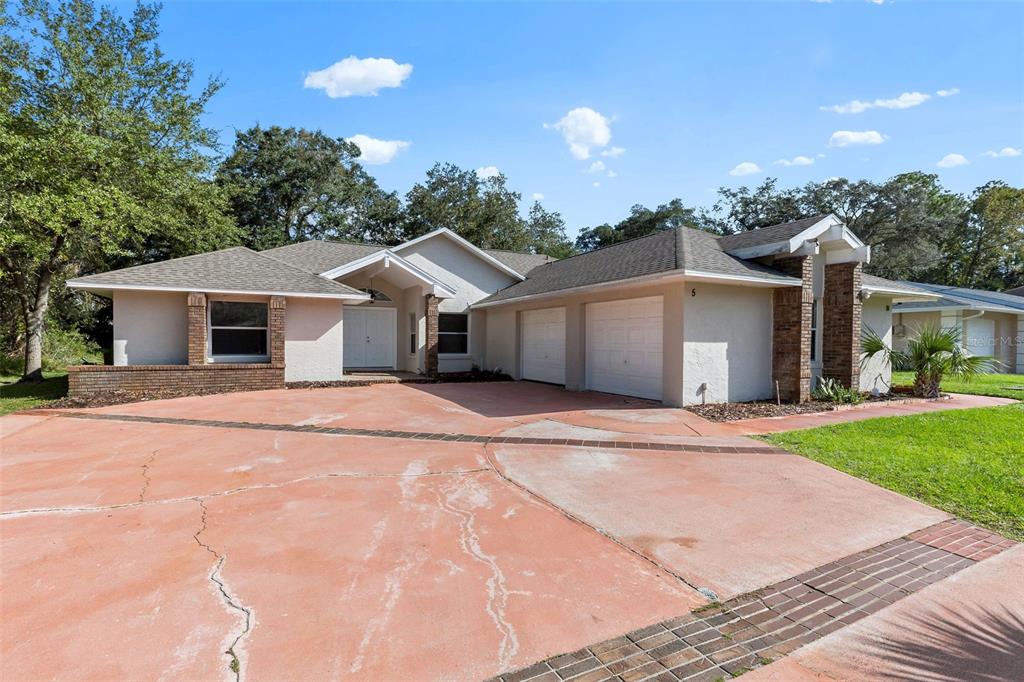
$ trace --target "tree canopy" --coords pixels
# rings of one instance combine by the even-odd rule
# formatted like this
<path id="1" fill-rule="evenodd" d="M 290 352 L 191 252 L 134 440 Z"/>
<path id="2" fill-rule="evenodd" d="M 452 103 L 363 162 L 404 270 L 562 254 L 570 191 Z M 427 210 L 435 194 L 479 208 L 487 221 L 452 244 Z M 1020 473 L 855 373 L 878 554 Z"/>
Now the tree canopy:
<path id="1" fill-rule="evenodd" d="M 0 193 L 5 199 L 0 207 L 0 277 L 18 299 L 25 326 L 25 375 L 40 377 L 41 347 L 51 285 L 79 269 L 122 259 L 134 263 L 215 248 L 235 241 L 236 235 L 220 190 L 208 178 L 215 135 L 199 121 L 205 106 L 222 84 L 212 79 L 194 95 L 192 64 L 166 59 L 156 43 L 158 6 L 140 4 L 127 21 L 111 8 L 95 9 L 87 0 L 74 0 L 56 5 L 40 0 L 25 0 L 12 12 L 4 8 L 4 31 L 0 38 L 0 93 L 4 106 L 0 116 Z"/>

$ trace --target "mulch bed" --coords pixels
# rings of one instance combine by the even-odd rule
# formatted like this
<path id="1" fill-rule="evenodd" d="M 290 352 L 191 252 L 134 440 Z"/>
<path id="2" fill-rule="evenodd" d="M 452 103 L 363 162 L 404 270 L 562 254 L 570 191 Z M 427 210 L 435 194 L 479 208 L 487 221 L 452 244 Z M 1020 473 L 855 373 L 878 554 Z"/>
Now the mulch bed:
<path id="1" fill-rule="evenodd" d="M 780 405 L 773 401 L 757 401 L 741 403 L 723 403 L 687 406 L 685 409 L 711 421 L 719 422 L 826 412 L 837 410 L 837 404 L 827 401 L 812 400 L 801 404 L 784 403 Z M 910 396 L 898 393 L 878 395 L 878 397 L 868 396 L 862 404 L 868 404 L 907 400 Z"/>
<path id="2" fill-rule="evenodd" d="M 115 391 L 76 397 L 67 396 L 35 406 L 26 410 L 79 409 L 174 398 L 225 393 L 225 390 L 200 390 L 195 389 L 187 391 L 175 390 Z"/>

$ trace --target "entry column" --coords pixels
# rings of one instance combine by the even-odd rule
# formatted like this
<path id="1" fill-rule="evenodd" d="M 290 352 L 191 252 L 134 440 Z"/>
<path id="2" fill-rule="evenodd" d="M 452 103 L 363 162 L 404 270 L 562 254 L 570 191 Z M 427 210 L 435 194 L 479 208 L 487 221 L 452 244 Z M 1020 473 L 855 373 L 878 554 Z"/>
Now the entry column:
<path id="1" fill-rule="evenodd" d="M 434 376 L 438 374 L 439 365 L 438 360 L 438 331 L 439 299 L 432 294 L 426 294 L 425 299 L 425 373 L 429 376 Z"/>

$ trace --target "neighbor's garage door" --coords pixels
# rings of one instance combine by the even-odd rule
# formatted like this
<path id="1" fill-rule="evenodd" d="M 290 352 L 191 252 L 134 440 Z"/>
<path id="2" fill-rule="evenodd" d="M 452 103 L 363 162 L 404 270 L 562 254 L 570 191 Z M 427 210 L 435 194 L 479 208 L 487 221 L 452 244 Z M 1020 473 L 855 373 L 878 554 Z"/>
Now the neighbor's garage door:
<path id="1" fill-rule="evenodd" d="M 522 375 L 524 379 L 560 384 L 565 384 L 565 307 L 526 311 L 522 313 L 522 332 L 521 339 Z"/>
<path id="2" fill-rule="evenodd" d="M 586 356 L 587 387 L 591 390 L 642 397 L 660 400 L 662 396 L 662 348 L 663 302 L 661 296 L 591 304 L 587 305 Z"/>

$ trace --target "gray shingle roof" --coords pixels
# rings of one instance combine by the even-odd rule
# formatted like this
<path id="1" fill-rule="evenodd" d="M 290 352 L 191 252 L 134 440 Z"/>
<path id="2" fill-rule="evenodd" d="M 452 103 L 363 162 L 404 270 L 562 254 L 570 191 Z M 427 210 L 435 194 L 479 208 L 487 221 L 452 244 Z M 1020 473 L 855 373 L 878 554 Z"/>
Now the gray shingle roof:
<path id="1" fill-rule="evenodd" d="M 924 283 L 904 282 L 904 283 L 943 297 L 938 301 L 923 303 L 911 303 L 899 304 L 894 308 L 897 312 L 901 308 L 926 308 L 960 306 L 979 308 L 1001 308 L 1024 313 L 1024 298 L 1005 292 L 998 292 Z"/>
<path id="2" fill-rule="evenodd" d="M 387 248 L 382 245 L 312 240 L 279 247 L 262 252 L 289 263 L 294 266 L 318 274 Z M 523 253 L 509 251 L 484 249 L 482 250 L 506 266 L 525 276 L 535 268 L 558 259 L 546 255 Z"/>
<path id="3" fill-rule="evenodd" d="M 929 293 L 921 288 L 908 282 L 894 281 L 866 273 L 862 274 L 862 288 L 874 288 L 905 292 L 908 294 L 914 294 Z"/>
<path id="4" fill-rule="evenodd" d="M 554 292 L 577 287 L 618 281 L 681 270 L 696 270 L 715 274 L 752 277 L 769 280 L 792 280 L 784 274 L 760 264 L 736 258 L 722 251 L 719 241 L 713 234 L 690 228 L 683 227 L 659 232 L 550 263 L 534 269 L 527 280 L 514 284 L 479 302 L 483 304 Z"/>
<path id="5" fill-rule="evenodd" d="M 308 272 L 319 274 L 387 248 L 381 245 L 311 240 L 270 249 L 262 252 Z"/>
<path id="6" fill-rule="evenodd" d="M 554 257 L 542 254 L 537 254 L 523 253 L 500 250 L 484 249 L 485 252 L 512 269 L 524 276 L 528 276 L 534 269 L 543 265 L 558 260 Z"/>
<path id="7" fill-rule="evenodd" d="M 1012 295 L 1020 297 L 1024 297 L 1024 286 L 1014 288 L 1004 291 L 1003 293 Z"/>
<path id="8" fill-rule="evenodd" d="M 86 285 L 80 288 L 129 288 L 136 287 L 186 291 L 199 291 L 273 293 L 335 297 L 355 296 L 362 297 L 362 293 L 352 288 L 302 270 L 278 259 L 243 247 L 235 247 L 227 249 L 121 269 L 78 278 L 68 282 L 69 286 Z"/>
<path id="9" fill-rule="evenodd" d="M 732 235 L 723 236 L 719 238 L 722 248 L 727 251 L 733 251 L 788 240 L 827 217 L 827 214 L 822 214 L 781 224 L 759 228 Z"/>

